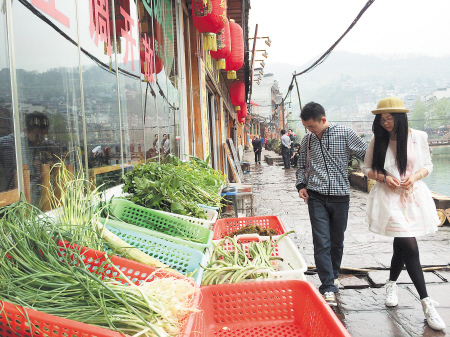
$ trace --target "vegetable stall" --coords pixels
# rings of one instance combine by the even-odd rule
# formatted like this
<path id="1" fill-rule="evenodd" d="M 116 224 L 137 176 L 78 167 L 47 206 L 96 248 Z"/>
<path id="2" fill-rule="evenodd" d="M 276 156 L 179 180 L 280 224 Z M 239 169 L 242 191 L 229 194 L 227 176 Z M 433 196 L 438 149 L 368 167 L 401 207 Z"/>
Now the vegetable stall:
<path id="1" fill-rule="evenodd" d="M 306 264 L 279 218 L 274 216 L 220 219 L 214 222 L 206 220 L 205 207 L 221 207 L 220 192 L 226 182 L 226 177 L 209 166 L 206 162 L 192 156 L 188 163 L 169 156 L 160 164 L 150 162 L 136 166 L 124 176 L 123 194 L 106 200 L 100 189 L 85 178 L 82 169 L 72 174 L 61 161 L 53 167 L 58 173 L 50 191 L 52 211 L 44 213 L 22 199 L 18 202 L 0 209 L 0 331 L 27 336 L 84 336 L 88 337 L 143 336 L 208 336 L 224 330 L 222 326 L 208 320 L 204 312 L 211 310 L 212 287 L 229 294 L 244 288 L 245 281 L 269 285 L 268 295 L 278 286 L 291 291 L 309 292 L 303 296 L 313 296 L 320 302 L 321 298 L 312 288 L 295 282 L 303 282 Z M 322 308 L 315 324 L 322 324 L 322 317 L 333 315 Z M 219 321 L 225 319 L 230 313 L 218 312 Z M 305 318 L 295 318 L 296 325 Z M 259 317 L 253 324 L 260 324 Z"/>

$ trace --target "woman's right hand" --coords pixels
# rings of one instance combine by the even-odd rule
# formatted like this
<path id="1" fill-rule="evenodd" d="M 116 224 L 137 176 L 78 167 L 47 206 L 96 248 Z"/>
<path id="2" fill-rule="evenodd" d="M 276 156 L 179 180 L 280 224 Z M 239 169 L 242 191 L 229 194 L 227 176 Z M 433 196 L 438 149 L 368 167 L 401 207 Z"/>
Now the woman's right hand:
<path id="1" fill-rule="evenodd" d="M 396 189 L 396 188 L 400 187 L 400 182 L 395 178 L 390 176 L 386 176 L 386 186 L 392 190 Z"/>

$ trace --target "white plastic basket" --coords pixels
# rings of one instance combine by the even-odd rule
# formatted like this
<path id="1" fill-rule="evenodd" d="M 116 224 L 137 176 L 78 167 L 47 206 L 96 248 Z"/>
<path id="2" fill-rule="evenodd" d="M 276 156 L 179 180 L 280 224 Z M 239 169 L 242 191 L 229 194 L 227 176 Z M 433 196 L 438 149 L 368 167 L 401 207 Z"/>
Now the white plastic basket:
<path id="1" fill-rule="evenodd" d="M 207 220 L 212 221 L 214 223 L 215 223 L 218 217 L 218 212 L 215 210 L 207 207 L 203 207 L 199 205 L 199 207 L 205 211 L 207 215 Z"/>
<path id="2" fill-rule="evenodd" d="M 274 271 L 268 270 L 262 270 L 259 272 L 265 272 L 269 275 L 267 278 L 249 279 L 244 280 L 244 282 L 250 282 L 283 279 L 290 280 L 294 279 L 299 280 L 306 280 L 304 273 L 307 269 L 307 264 L 293 242 L 289 237 L 285 236 L 278 242 L 277 246 L 274 250 L 272 256 L 276 256 L 281 258 L 284 260 L 273 260 L 272 263 Z M 271 238 L 266 236 L 260 236 L 257 234 L 245 234 L 236 236 L 236 239 L 241 242 L 247 252 L 250 242 L 269 241 L 275 242 L 279 236 L 275 236 Z M 226 251 L 230 250 L 234 250 L 234 247 L 228 240 L 223 247 Z M 210 260 L 214 248 L 212 245 L 206 252 L 208 263 Z M 213 243 L 216 245 L 223 240 L 213 240 Z"/>

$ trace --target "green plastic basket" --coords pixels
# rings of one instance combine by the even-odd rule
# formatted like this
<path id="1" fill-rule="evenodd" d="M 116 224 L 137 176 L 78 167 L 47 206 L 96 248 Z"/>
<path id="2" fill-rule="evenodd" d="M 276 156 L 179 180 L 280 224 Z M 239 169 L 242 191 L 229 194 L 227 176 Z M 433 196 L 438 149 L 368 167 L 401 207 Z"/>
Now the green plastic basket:
<path id="1" fill-rule="evenodd" d="M 197 284 L 200 284 L 204 270 L 199 265 L 206 265 L 207 261 L 206 255 L 196 249 L 165 240 L 151 235 L 134 231 L 132 227 L 137 227 L 113 220 L 101 218 L 100 221 L 105 224 L 107 229 L 124 241 L 134 247 L 144 252 L 150 256 L 167 265 L 171 268 L 187 276 L 194 271 L 197 271 L 192 277 Z"/>
<path id="2" fill-rule="evenodd" d="M 164 235 L 164 237 L 158 236 L 169 241 L 193 248 L 202 252 L 212 244 L 213 232 L 207 228 L 201 226 L 170 215 L 161 213 L 145 207 L 137 205 L 127 200 L 113 198 L 111 201 L 111 210 L 113 214 L 124 222 L 159 233 Z"/>

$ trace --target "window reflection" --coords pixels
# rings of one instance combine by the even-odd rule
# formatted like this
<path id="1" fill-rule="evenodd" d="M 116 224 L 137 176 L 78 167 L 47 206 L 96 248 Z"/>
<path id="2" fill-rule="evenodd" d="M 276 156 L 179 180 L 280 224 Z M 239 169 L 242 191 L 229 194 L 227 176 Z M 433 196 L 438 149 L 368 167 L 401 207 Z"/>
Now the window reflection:
<path id="1" fill-rule="evenodd" d="M 53 164 L 61 158 L 66 160 L 66 165 L 78 169 L 73 149 L 80 147 L 80 129 L 79 124 L 80 110 L 80 93 L 78 51 L 76 44 L 76 28 L 75 5 L 74 1 L 58 2 L 57 11 L 50 11 L 48 2 L 36 1 L 31 2 L 20 1 L 12 3 L 14 28 L 16 71 L 21 135 L 21 149 L 17 152 L 22 156 L 25 191 L 30 190 L 31 203 L 45 210 L 51 209 L 48 191 L 51 179 L 54 179 L 56 172 L 51 170 Z M 29 181 L 25 178 L 29 173 Z"/>
<path id="2" fill-rule="evenodd" d="M 11 190 L 17 188 L 16 173 L 14 136 L 13 131 L 13 120 L 11 95 L 9 62 L 7 45 L 6 24 L 6 19 L 5 15 L 0 15 L 0 35 L 2 38 L 0 42 L 0 178 L 0 192 Z M 5 202 L 6 205 L 9 201 Z"/>
<path id="3" fill-rule="evenodd" d="M 103 168 L 126 163 L 134 163 L 147 158 L 159 158 L 170 153 L 180 156 L 180 112 L 179 72 L 177 56 L 177 35 L 175 1 L 167 0 L 136 0 L 75 1 L 22 0 L 12 2 L 14 29 L 15 56 L 19 109 L 21 149 L 16 149 L 13 128 L 9 63 L 8 59 L 5 16 L 0 16 L 0 36 L 4 37 L 0 43 L 0 175 L 7 178 L 0 180 L 0 192 L 17 188 L 16 154 L 21 157 L 24 165 L 21 169 L 29 176 L 24 179 L 25 189 L 30 191 L 32 203 L 46 210 L 50 205 L 44 193 L 52 178 L 51 167 L 60 157 L 75 170 L 87 167 L 95 171 L 93 175 L 101 175 L 113 171 Z M 80 148 L 82 153 L 82 167 L 78 167 L 78 162 L 74 150 Z M 81 55 L 79 60 L 78 38 L 77 29 L 79 33 Z"/>

